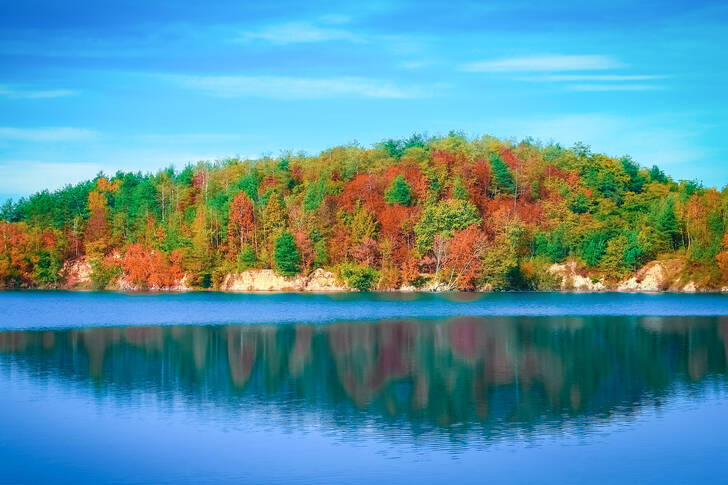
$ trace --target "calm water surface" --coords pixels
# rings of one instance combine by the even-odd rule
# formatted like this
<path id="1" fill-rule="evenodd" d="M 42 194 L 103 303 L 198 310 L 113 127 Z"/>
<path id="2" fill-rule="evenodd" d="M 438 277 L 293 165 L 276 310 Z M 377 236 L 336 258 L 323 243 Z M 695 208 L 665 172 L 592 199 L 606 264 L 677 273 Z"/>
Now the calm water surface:
<path id="1" fill-rule="evenodd" d="M 140 296 L 96 294 L 17 292 L 0 294 L 0 483 L 486 483 L 724 483 L 728 455 L 728 299 L 720 295 L 552 295 L 537 294 L 420 296 L 364 295 L 237 295 L 207 294 Z"/>

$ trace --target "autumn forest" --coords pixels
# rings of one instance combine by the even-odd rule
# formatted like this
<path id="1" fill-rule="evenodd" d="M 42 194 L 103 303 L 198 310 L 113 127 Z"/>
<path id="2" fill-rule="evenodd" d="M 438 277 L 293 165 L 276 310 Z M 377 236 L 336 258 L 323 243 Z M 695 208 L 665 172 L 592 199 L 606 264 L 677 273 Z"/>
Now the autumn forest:
<path id="1" fill-rule="evenodd" d="M 99 174 L 92 180 L 5 203 L 0 210 L 0 286 L 7 288 L 56 288 L 73 286 L 71 272 L 82 263 L 88 267 L 87 288 L 119 288 L 121 282 L 141 290 L 220 288 L 226 275 L 269 269 L 281 277 L 296 278 L 322 268 L 348 288 L 363 290 L 548 290 L 569 288 L 562 275 L 553 269 L 568 266 L 577 274 L 610 289 L 653 261 L 669 262 L 677 277 L 703 290 L 720 289 L 728 284 L 728 189 L 707 188 L 695 181 L 674 181 L 656 166 L 644 168 L 627 156 L 615 158 L 596 153 L 582 143 L 569 148 L 527 140 L 516 142 L 489 137 L 471 138 L 455 132 L 441 138 L 416 135 L 404 140 L 386 140 L 368 149 L 355 144 L 328 149 L 315 156 L 291 153 L 254 160 L 228 159 L 163 170 L 153 174 L 131 173 Z"/>

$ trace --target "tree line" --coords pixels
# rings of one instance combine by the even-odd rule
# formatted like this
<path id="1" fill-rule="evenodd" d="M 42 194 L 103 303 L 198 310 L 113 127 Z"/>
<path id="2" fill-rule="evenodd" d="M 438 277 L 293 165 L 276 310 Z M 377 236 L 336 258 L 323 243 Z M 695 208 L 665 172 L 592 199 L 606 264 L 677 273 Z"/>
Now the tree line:
<path id="1" fill-rule="evenodd" d="M 666 258 L 683 260 L 686 276 L 709 289 L 728 284 L 728 191 L 705 187 L 695 181 L 674 181 L 656 166 L 646 169 L 627 156 L 616 158 L 596 153 L 581 143 L 569 148 L 527 139 L 518 142 L 486 136 L 473 139 L 454 132 L 442 137 L 413 136 L 404 140 L 387 140 L 368 148 L 353 144 L 331 148 L 316 155 L 289 153 L 253 160 L 228 159 L 187 165 L 182 171 L 169 168 L 150 174 L 119 172 L 6 203 L 0 209 L 0 285 L 6 287 L 53 287 L 63 284 L 70 264 L 83 258 L 90 264 L 92 284 L 103 289 L 123 277 L 140 288 L 170 289 L 184 277 L 187 286 L 217 288 L 228 273 L 270 267 L 285 276 L 305 275 L 317 268 L 330 269 L 351 286 L 361 290 L 388 290 L 406 286 L 446 289 L 553 289 L 558 283 L 547 267 L 572 259 L 589 275 L 616 282 L 653 260 Z"/>

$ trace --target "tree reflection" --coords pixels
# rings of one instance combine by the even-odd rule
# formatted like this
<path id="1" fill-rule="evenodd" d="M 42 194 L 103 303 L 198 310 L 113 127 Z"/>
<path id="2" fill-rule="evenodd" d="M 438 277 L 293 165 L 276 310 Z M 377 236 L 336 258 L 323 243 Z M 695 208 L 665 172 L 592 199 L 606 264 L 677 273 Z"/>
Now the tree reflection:
<path id="1" fill-rule="evenodd" d="M 72 330 L 0 332 L 0 361 L 24 367 L 39 378 L 55 375 L 68 382 L 88 382 L 98 392 L 121 395 L 137 389 L 233 407 L 245 402 L 274 404 L 292 414 L 304 409 L 336 418 L 340 413 L 361 413 L 379 419 L 394 419 L 437 426 L 477 426 L 486 429 L 504 425 L 526 427 L 584 417 L 604 418 L 617 413 L 630 413 L 640 406 L 666 398 L 682 386 L 702 390 L 709 382 L 726 381 L 726 354 L 728 350 L 728 320 L 724 318 L 467 318 L 433 321 L 407 320 L 319 325 L 198 326 L 102 328 Z"/>

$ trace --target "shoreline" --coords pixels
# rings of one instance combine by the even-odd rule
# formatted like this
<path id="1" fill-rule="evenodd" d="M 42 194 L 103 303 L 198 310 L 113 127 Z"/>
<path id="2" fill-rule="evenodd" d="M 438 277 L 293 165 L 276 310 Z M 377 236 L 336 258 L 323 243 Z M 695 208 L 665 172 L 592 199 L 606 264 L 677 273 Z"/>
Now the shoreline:
<path id="1" fill-rule="evenodd" d="M 94 281 L 91 266 L 86 258 L 80 258 L 66 263 L 61 274 L 60 282 L 51 285 L 31 287 L 0 288 L 0 291 L 27 290 L 58 290 L 87 292 L 106 291 L 134 294 L 141 293 L 147 294 L 205 292 L 265 294 L 282 293 L 306 293 L 337 294 L 357 292 L 410 294 L 419 293 L 456 293 L 461 294 L 512 293 L 637 293 L 651 294 L 672 293 L 678 294 L 701 293 L 728 293 L 728 286 L 714 287 L 682 271 L 684 263 L 669 259 L 651 261 L 638 270 L 619 279 L 608 279 L 603 274 L 591 272 L 574 260 L 552 265 L 545 269 L 543 277 L 551 280 L 547 286 L 531 289 L 505 289 L 495 288 L 489 283 L 482 284 L 470 290 L 460 290 L 443 282 L 434 282 L 434 274 L 420 273 L 418 286 L 406 285 L 393 288 L 381 288 L 381 282 L 373 282 L 369 288 L 355 287 L 336 272 L 336 268 L 325 269 L 320 267 L 308 273 L 285 277 L 271 269 L 250 269 L 240 272 L 230 272 L 219 275 L 210 287 L 206 288 L 195 285 L 193 275 L 186 273 L 164 286 L 148 286 L 122 273 L 100 288 Z"/>
<path id="2" fill-rule="evenodd" d="M 688 295 L 693 294 L 728 294 L 728 289 L 697 289 L 693 291 L 669 290 L 623 290 L 611 288 L 596 290 L 571 289 L 533 290 L 475 290 L 471 291 L 453 290 L 416 290 L 404 289 L 359 291 L 355 289 L 335 290 L 266 290 L 262 289 L 254 290 L 228 290 L 209 288 L 170 289 L 129 289 L 108 288 L 102 289 L 58 287 L 19 287 L 17 288 L 0 288 L 0 293 L 27 292 L 58 292 L 81 293 L 107 293 L 137 295 L 151 295 L 172 294 L 176 295 L 194 293 L 250 294 L 270 295 L 275 294 L 297 294 L 330 295 L 357 294 L 397 294 L 406 295 L 415 294 L 446 295 L 450 294 L 469 295 L 504 294 L 512 294 L 516 293 L 529 294 L 641 294 L 651 295 L 672 294 Z"/>

